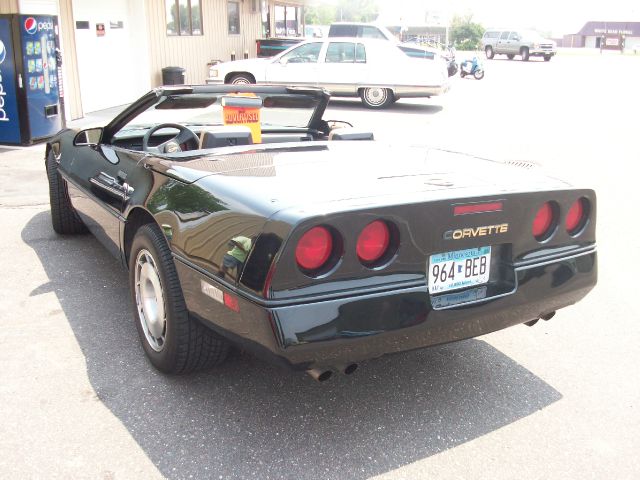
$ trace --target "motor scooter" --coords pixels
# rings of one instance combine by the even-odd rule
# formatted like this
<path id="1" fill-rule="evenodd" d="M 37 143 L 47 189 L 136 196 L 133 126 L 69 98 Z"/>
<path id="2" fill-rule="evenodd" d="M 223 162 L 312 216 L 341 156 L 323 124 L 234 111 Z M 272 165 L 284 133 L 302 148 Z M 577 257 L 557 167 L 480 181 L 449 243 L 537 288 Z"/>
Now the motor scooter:
<path id="1" fill-rule="evenodd" d="M 468 75 L 472 75 L 475 79 L 479 80 L 484 77 L 484 69 L 482 64 L 477 57 L 474 57 L 470 60 L 465 60 L 460 63 L 460 73 L 461 79 Z"/>

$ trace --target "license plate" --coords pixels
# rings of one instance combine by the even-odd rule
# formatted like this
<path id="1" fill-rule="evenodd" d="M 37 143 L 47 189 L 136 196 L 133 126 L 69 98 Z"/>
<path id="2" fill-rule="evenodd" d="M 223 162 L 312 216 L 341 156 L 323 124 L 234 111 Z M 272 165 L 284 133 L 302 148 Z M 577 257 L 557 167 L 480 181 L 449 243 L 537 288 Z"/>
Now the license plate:
<path id="1" fill-rule="evenodd" d="M 477 248 L 435 254 L 430 256 L 428 272 L 428 288 L 431 295 L 457 289 L 484 284 L 488 282 L 490 273 L 491 247 L 486 246 Z"/>

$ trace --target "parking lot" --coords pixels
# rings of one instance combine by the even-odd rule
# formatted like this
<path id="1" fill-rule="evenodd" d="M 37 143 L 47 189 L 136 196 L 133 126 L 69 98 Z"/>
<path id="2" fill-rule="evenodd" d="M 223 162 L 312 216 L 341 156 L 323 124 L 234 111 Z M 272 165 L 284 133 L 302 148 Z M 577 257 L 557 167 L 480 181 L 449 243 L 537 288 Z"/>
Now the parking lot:
<path id="1" fill-rule="evenodd" d="M 358 100 L 332 100 L 325 116 L 373 130 L 377 141 L 427 145 L 502 160 L 535 162 L 552 174 L 595 189 L 598 195 L 599 285 L 585 300 L 530 328 L 523 325 L 471 340 L 366 362 L 352 376 L 336 375 L 321 385 L 303 373 L 282 370 L 239 352 L 215 370 L 184 377 L 162 376 L 149 365 L 140 346 L 132 319 L 126 272 L 91 236 L 60 237 L 51 230 L 42 145 L 20 149 L 0 147 L 0 257 L 3 268 L 0 284 L 0 477 L 5 478 L 134 478 L 379 479 L 456 478 L 633 479 L 640 473 L 640 380 L 640 308 L 637 301 L 640 240 L 636 198 L 639 173 L 640 56 L 562 53 L 551 61 L 485 60 L 486 75 L 483 80 L 453 78 L 452 90 L 442 98 L 399 101 L 386 111 L 367 111 Z"/>

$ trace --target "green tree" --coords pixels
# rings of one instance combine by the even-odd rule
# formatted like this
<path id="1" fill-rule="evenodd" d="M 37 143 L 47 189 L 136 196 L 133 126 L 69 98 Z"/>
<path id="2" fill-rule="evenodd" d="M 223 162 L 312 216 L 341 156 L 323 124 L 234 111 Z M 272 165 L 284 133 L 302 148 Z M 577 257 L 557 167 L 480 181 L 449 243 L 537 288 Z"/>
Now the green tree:
<path id="1" fill-rule="evenodd" d="M 335 5 L 320 4 L 318 5 L 309 5 L 304 8 L 305 24 L 310 25 L 328 25 L 335 21 L 336 15 L 336 9 Z"/>
<path id="2" fill-rule="evenodd" d="M 335 21 L 372 22 L 377 18 L 379 10 L 378 1 L 376 0 L 339 0 L 336 5 L 338 18 Z"/>
<path id="3" fill-rule="evenodd" d="M 321 4 L 305 6 L 305 23 L 311 25 L 317 24 L 324 25 L 339 21 L 366 22 L 372 22 L 377 18 L 379 10 L 378 0 L 338 0 L 335 5 Z"/>
<path id="4" fill-rule="evenodd" d="M 471 14 L 463 16 L 455 15 L 451 21 L 450 32 L 450 37 L 456 49 L 463 50 L 476 50 L 480 48 L 481 42 L 480 42 L 485 28 L 480 24 L 473 22 Z"/>

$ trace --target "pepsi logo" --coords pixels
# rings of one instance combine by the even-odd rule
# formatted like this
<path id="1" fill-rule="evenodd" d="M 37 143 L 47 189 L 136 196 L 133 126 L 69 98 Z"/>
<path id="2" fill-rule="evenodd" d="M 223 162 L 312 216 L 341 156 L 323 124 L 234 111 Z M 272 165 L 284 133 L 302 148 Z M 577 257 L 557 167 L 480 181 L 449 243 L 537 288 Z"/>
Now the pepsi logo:
<path id="1" fill-rule="evenodd" d="M 6 57 L 7 52 L 4 44 L 0 39 L 0 63 L 1 65 L 4 61 Z"/>
<path id="2" fill-rule="evenodd" d="M 28 17 L 24 22 L 24 26 L 25 30 L 27 33 L 32 35 L 36 33 L 38 29 L 38 25 L 36 19 L 32 17 Z"/>

